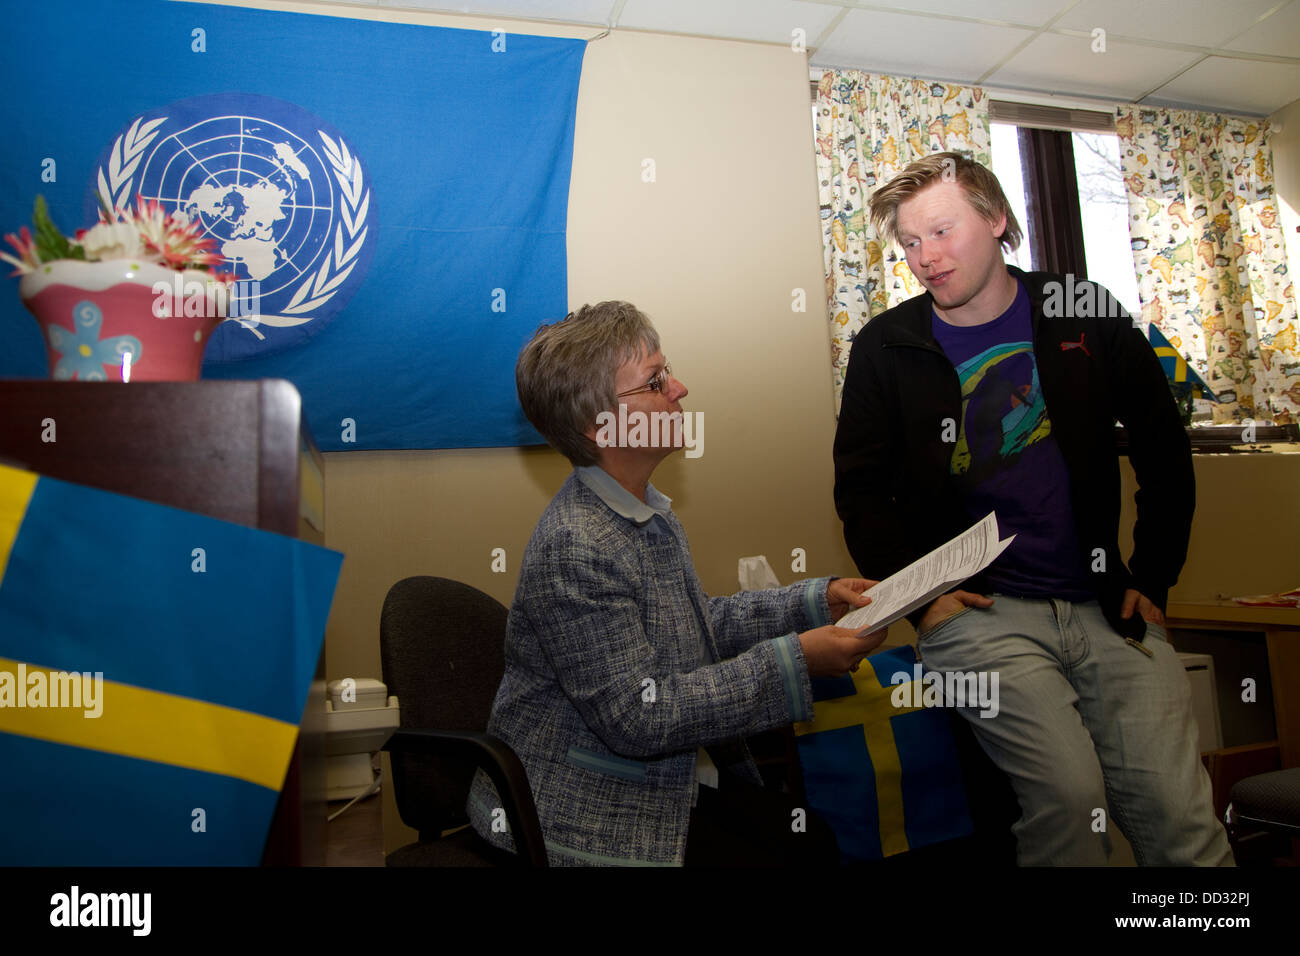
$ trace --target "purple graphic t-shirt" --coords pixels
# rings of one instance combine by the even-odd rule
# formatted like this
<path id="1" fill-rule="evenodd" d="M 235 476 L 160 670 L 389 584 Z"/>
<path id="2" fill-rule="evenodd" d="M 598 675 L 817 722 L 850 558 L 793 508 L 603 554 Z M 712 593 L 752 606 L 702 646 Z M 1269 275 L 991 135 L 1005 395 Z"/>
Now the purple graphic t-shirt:
<path id="1" fill-rule="evenodd" d="M 957 370 L 962 392 L 962 414 L 950 467 L 963 490 L 963 504 L 972 522 L 996 510 L 1001 538 L 1016 533 L 1016 540 L 986 571 L 991 590 L 1015 596 L 1085 600 L 1095 598 L 1080 551 L 1072 513 L 1069 472 L 1054 436 L 1040 386 L 1033 346 L 1029 297 L 1023 285 L 1017 282 L 1017 296 L 1008 310 L 994 320 L 975 327 L 952 326 L 932 312 L 933 335 Z"/>

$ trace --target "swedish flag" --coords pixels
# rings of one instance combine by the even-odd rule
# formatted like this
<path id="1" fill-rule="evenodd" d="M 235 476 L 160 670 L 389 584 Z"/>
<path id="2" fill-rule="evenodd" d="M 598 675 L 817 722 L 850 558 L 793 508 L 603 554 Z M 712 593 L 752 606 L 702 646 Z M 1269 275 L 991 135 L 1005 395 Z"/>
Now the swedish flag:
<path id="1" fill-rule="evenodd" d="M 916 650 L 909 645 L 869 655 L 851 677 L 812 680 L 815 704 L 814 721 L 794 724 L 808 804 L 832 826 L 845 862 L 879 859 L 923 846 L 972 834 L 973 827 L 947 714 L 941 709 L 893 706 L 891 676 L 902 671 L 912 679 Z"/>
<path id="2" fill-rule="evenodd" d="M 0 865 L 253 865 L 259 861 L 316 666 L 342 555 L 287 537 L 0 466 L 0 767 L 0 815 L 8 832 L 0 843 Z"/>
<path id="3" fill-rule="evenodd" d="M 1203 398 L 1215 403 L 1219 402 L 1216 395 L 1155 325 L 1151 324 L 1149 328 L 1149 340 L 1168 379 L 1178 394 L 1185 394 L 1190 391 L 1194 397 Z"/>

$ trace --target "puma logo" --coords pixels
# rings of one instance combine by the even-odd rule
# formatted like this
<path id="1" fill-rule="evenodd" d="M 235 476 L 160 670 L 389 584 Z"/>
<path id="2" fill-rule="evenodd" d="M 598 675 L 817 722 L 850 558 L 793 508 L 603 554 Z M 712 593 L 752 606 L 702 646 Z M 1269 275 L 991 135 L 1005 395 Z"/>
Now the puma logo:
<path id="1" fill-rule="evenodd" d="M 1063 342 L 1059 344 L 1062 351 L 1067 351 L 1073 349 L 1080 349 L 1091 358 L 1091 354 L 1084 342 L 1086 333 L 1082 333 L 1079 342 Z"/>

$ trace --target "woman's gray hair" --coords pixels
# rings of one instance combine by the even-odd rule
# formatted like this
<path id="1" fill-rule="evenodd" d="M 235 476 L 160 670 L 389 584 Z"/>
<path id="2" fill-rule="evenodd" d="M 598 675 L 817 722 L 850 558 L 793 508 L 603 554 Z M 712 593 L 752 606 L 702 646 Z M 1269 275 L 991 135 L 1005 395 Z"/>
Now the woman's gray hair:
<path id="1" fill-rule="evenodd" d="M 556 450 L 565 455 L 576 467 L 597 464 L 597 445 L 583 433 L 596 425 L 597 415 L 603 411 L 616 411 L 615 376 L 620 366 L 660 350 L 659 337 L 648 318 L 631 304 L 623 301 L 607 301 L 585 306 L 556 323 L 541 326 L 520 353 L 515 370 L 519 400 L 527 418 Z"/>

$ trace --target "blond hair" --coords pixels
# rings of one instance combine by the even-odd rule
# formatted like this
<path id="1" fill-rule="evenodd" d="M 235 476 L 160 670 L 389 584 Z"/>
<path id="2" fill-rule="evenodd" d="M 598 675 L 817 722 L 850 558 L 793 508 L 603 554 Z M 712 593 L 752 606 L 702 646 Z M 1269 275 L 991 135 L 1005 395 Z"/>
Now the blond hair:
<path id="1" fill-rule="evenodd" d="M 910 163 L 903 171 L 874 193 L 869 204 L 871 222 L 888 241 L 898 242 L 898 212 L 900 205 L 936 181 L 955 181 L 960 184 L 967 199 L 981 217 L 992 223 L 1005 213 L 1007 223 L 998 239 L 1009 253 L 1021 244 L 1023 233 L 997 178 L 990 170 L 961 153 L 943 151 Z"/>

